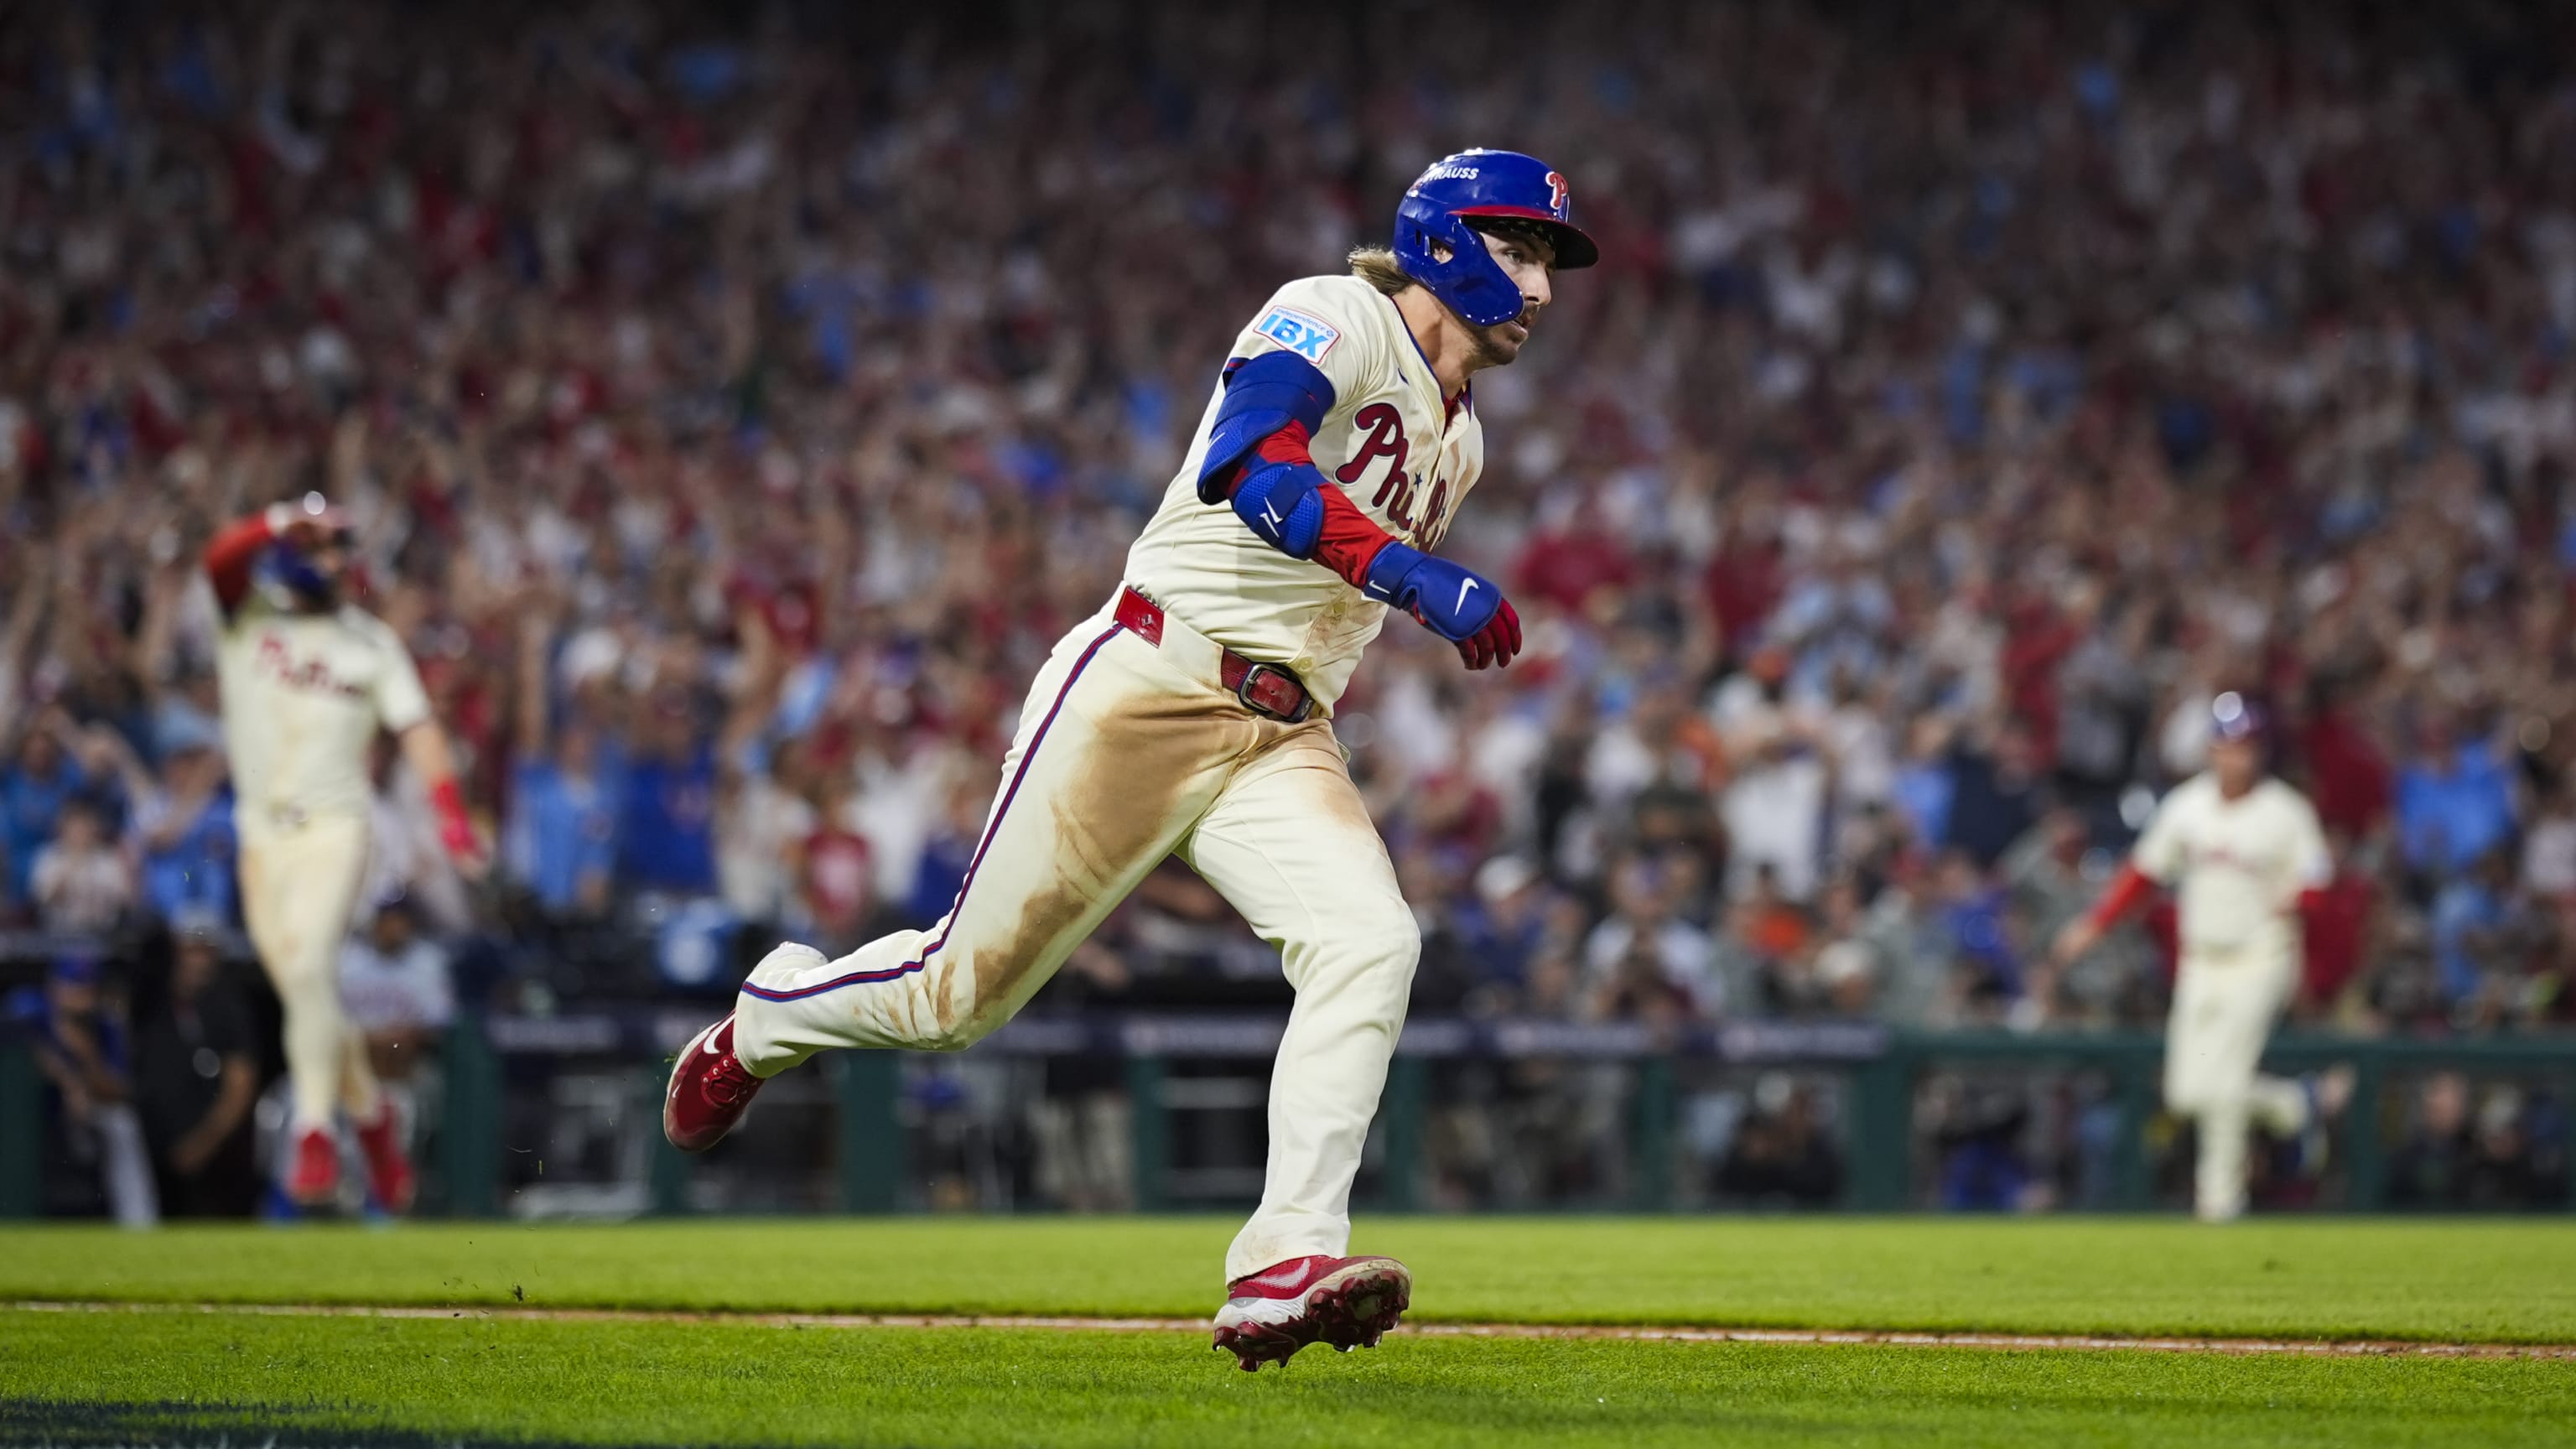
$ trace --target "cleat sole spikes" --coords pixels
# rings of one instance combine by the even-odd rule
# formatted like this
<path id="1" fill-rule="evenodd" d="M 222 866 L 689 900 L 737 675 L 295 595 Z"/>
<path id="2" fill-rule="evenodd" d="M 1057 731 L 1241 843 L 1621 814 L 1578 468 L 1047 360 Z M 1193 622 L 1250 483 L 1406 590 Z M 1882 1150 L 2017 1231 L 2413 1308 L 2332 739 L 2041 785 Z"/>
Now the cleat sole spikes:
<path id="1" fill-rule="evenodd" d="M 1294 1316 L 1269 1319 L 1240 1313 L 1234 1304 L 1221 1314 L 1212 1339 L 1215 1349 L 1234 1354 L 1241 1369 L 1252 1373 L 1268 1362 L 1284 1365 L 1307 1344 L 1324 1343 L 1339 1353 L 1378 1346 L 1410 1307 L 1411 1274 L 1398 1262 L 1381 1258 L 1346 1260 L 1339 1269 L 1321 1278 L 1294 1306 Z"/>

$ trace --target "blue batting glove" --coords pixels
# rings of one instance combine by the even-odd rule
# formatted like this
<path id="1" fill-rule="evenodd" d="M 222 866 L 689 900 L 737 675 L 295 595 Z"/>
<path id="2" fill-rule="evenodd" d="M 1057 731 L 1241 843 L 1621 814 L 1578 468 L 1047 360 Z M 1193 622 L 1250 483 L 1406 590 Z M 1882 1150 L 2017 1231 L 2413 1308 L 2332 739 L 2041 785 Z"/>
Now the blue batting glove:
<path id="1" fill-rule="evenodd" d="M 1458 647 L 1471 670 L 1508 663 L 1522 645 L 1518 616 L 1495 584 L 1463 566 L 1425 554 L 1400 542 L 1383 545 L 1372 561 L 1362 588 L 1365 595 L 1413 615 L 1419 622 Z"/>

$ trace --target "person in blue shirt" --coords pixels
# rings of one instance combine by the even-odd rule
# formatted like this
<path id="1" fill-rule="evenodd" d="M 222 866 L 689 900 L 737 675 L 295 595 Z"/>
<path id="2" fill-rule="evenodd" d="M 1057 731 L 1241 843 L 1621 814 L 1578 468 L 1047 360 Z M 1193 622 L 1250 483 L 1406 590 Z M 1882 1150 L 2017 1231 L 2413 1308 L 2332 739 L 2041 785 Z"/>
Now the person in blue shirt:
<path id="1" fill-rule="evenodd" d="M 610 761 L 605 759 L 598 732 L 585 721 L 567 724 L 552 752 L 525 755 L 515 768 L 510 827 L 507 839 L 510 867 L 550 914 L 596 916 L 606 911 L 619 858 L 620 823 L 625 801 Z"/>
<path id="2" fill-rule="evenodd" d="M 1893 786 L 1894 803 L 1912 828 L 1914 840 L 1928 849 L 1947 844 L 1950 814 L 1958 786 L 1950 757 L 1950 728 L 1940 718 L 1926 715 L 1909 725 L 1906 760 L 1900 767 Z"/>
<path id="3" fill-rule="evenodd" d="M 557 732 L 551 725 L 547 664 L 552 622 L 541 616 L 530 616 L 521 632 L 514 745 L 516 757 L 505 847 L 507 869 L 535 895 L 544 911 L 554 916 L 599 916 L 608 909 L 617 868 L 624 791 L 621 766 L 593 723 L 576 715 Z"/>
<path id="4" fill-rule="evenodd" d="M 19 739 L 15 762 L 0 777 L 0 851 L 5 851 L 7 902 L 24 904 L 29 898 L 29 877 L 35 857 L 55 835 L 62 809 L 88 785 L 85 772 L 62 739 L 69 723 L 52 716 L 37 719 Z"/>
<path id="5" fill-rule="evenodd" d="M 2439 991 L 2446 1006 L 2454 1013 L 2475 1009 L 2490 970 L 2500 971 L 2511 963 L 2510 948 L 2515 915 L 2508 898 L 2512 881 L 2511 863 L 2502 851 L 2481 858 L 2470 870 L 2444 883 L 2434 896 L 2429 923 Z"/>
<path id="6" fill-rule="evenodd" d="M 237 920 L 237 845 L 225 762 L 212 737 L 186 734 L 165 743 L 162 783 L 137 803 L 132 838 L 140 858 L 143 903 L 164 920 L 204 918 L 228 923 Z"/>
<path id="7" fill-rule="evenodd" d="M 151 1227 L 158 1219 L 157 1197 L 141 1120 L 135 1108 L 130 1034 L 122 992 L 107 980 L 98 961 L 83 955 L 57 959 L 48 977 L 34 1043 L 37 1065 L 54 1090 L 51 1094 L 65 1130 L 88 1143 L 85 1155 L 97 1164 L 102 1192 L 114 1217 L 123 1227 Z"/>
<path id="8" fill-rule="evenodd" d="M 616 848 L 619 884 L 625 888 L 683 895 L 713 895 L 717 886 L 713 829 L 718 780 L 715 749 L 697 730 L 695 715 L 682 695 L 661 693 L 644 705 L 635 756 L 626 773 Z"/>
<path id="9" fill-rule="evenodd" d="M 2406 864 L 2413 870 L 2446 876 L 2466 873 L 2482 858 L 2504 846 L 2515 825 L 2512 785 L 2496 751 L 2484 739 L 2455 740 L 2447 726 L 2428 726 L 2417 754 L 2397 775 L 2395 807 L 2400 847 Z"/>

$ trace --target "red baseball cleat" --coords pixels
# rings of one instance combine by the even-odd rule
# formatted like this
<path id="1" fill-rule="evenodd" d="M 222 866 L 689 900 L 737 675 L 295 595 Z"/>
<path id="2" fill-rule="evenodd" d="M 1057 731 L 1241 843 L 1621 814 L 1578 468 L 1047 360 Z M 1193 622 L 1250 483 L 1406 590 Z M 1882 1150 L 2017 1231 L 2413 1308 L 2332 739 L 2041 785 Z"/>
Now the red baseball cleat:
<path id="1" fill-rule="evenodd" d="M 396 1129 L 396 1115 L 391 1101 L 383 1102 L 374 1122 L 360 1125 L 356 1134 L 366 1162 L 369 1190 L 379 1206 L 388 1213 L 400 1215 L 409 1211 L 415 1195 L 415 1176 Z"/>
<path id="2" fill-rule="evenodd" d="M 732 1050 L 734 1017 L 730 1014 L 697 1035 L 679 1054 L 670 1080 L 664 1111 L 665 1135 L 673 1145 L 685 1151 L 700 1152 L 714 1146 L 737 1124 L 762 1084 L 735 1057 Z"/>
<path id="3" fill-rule="evenodd" d="M 322 1128 L 305 1128 L 295 1136 L 292 1163 L 284 1185 L 286 1196 L 300 1206 L 327 1206 L 337 1194 L 339 1167 L 337 1147 L 330 1133 Z"/>
<path id="4" fill-rule="evenodd" d="M 1409 1305 L 1410 1271 L 1392 1258 L 1310 1256 L 1285 1262 L 1230 1283 L 1228 1301 L 1215 1318 L 1214 1348 L 1235 1354 L 1243 1371 L 1256 1372 L 1265 1361 L 1283 1364 L 1307 1343 L 1324 1342 L 1341 1351 L 1376 1346 L 1383 1334 L 1394 1328 Z"/>

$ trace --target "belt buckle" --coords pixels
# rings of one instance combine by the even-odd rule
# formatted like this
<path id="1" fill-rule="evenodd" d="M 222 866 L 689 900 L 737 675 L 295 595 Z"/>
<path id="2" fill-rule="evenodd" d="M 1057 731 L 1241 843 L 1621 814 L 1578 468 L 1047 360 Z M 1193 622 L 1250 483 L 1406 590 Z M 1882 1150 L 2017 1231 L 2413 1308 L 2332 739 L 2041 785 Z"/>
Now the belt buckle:
<path id="1" fill-rule="evenodd" d="M 1256 662 L 1250 663 L 1234 692 L 1241 704 L 1259 714 L 1291 724 L 1302 723 L 1311 713 L 1314 699 L 1293 673 L 1272 664 Z M 1265 675 L 1274 676 L 1287 681 L 1299 690 L 1299 702 L 1294 712 L 1283 714 L 1252 699 L 1252 690 Z"/>

